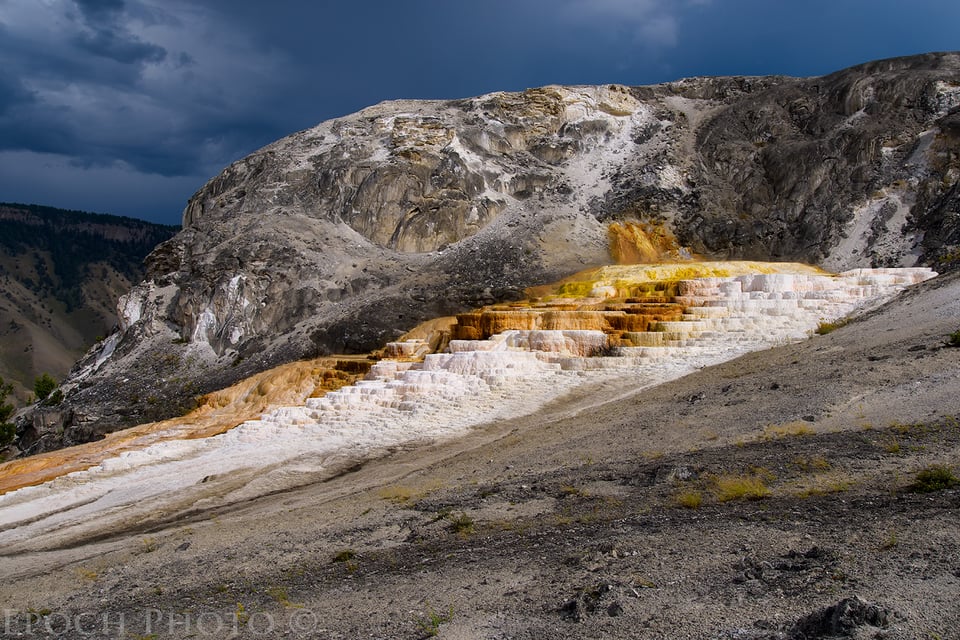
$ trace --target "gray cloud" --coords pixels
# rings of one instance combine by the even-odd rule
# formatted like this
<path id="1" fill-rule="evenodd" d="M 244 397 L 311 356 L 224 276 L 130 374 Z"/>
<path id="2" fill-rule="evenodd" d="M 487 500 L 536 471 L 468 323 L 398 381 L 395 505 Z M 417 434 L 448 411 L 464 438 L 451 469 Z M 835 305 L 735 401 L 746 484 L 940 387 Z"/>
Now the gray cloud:
<path id="1" fill-rule="evenodd" d="M 415 0 L 406 6 L 386 5 L 378 8 L 379 21 L 357 7 L 306 5 L 288 0 L 277 0 L 274 11 L 264 12 L 261 3 L 241 0 L 52 0 L 44 3 L 0 4 L 0 21 L 10 25 L 14 37 L 0 41 L 0 62 L 19 71 L 19 83 L 0 85 L 13 89 L 0 102 L 0 149 L 62 154 L 79 167 L 110 167 L 119 157 L 135 170 L 167 176 L 203 175 L 274 139 L 342 111 L 348 112 L 387 97 L 453 97 L 506 87 L 516 57 L 550 36 L 556 16 L 543 1 L 515 2 L 492 0 L 481 9 L 446 5 L 440 11 L 432 0 Z M 570 17 L 588 11 L 592 21 L 622 20 L 660 34 L 675 33 L 660 0 L 595 0 L 564 0 Z M 490 54 L 488 33 L 505 39 L 496 47 L 517 52 L 502 58 Z M 411 72 L 384 76 L 381 71 L 394 64 Z M 580 52 L 571 49 L 571 69 L 581 63 Z M 32 101 L 30 110 L 11 108 L 26 100 Z M 514 89 L 532 85 L 520 78 Z M 542 83 L 564 81 L 560 76 Z M 448 27 L 462 19 L 459 29 Z M 501 19 L 507 10 L 513 20 Z"/>

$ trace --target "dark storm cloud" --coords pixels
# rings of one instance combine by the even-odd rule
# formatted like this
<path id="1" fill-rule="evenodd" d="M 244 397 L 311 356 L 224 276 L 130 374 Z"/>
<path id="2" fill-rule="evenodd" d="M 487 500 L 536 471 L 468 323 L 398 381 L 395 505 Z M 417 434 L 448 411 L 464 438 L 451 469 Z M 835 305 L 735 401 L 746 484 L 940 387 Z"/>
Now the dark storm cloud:
<path id="1" fill-rule="evenodd" d="M 121 33 L 102 29 L 98 29 L 91 34 L 83 33 L 76 36 L 74 43 L 81 49 L 93 54 L 114 60 L 122 64 L 135 65 L 162 62 L 167 54 L 165 49 L 156 45 L 142 42 L 135 38 L 126 37 Z"/>
<path id="2" fill-rule="evenodd" d="M 89 20 L 97 20 L 117 15 L 122 12 L 125 6 L 124 0 L 75 0 L 76 5 L 79 7 L 84 16 Z"/>
<path id="3" fill-rule="evenodd" d="M 201 176 L 277 136 L 278 123 L 272 119 L 268 103 L 279 83 L 281 65 L 275 53 L 260 51 L 201 5 L 151 0 L 78 0 L 55 0 L 43 4 L 22 1 L 0 4 L 0 26 L 10 37 L 0 38 L 0 69 L 16 70 L 16 76 L 0 71 L 0 150 L 51 153 L 65 156 L 77 167 L 107 167 L 119 162 L 146 173 L 168 176 Z M 30 102 L 30 109 L 16 108 Z"/>
<path id="4" fill-rule="evenodd" d="M 27 106 L 34 101 L 34 96 L 23 84 L 21 80 L 13 75 L 8 69 L 0 68 L 0 119 L 13 108 L 19 106 Z"/>
<path id="5" fill-rule="evenodd" d="M 121 0 L 76 0 L 88 29 L 77 34 L 72 41 L 78 48 L 98 56 L 109 58 L 123 64 L 137 65 L 147 63 L 155 63 L 163 61 L 167 54 L 165 49 L 155 44 L 144 42 L 130 33 L 123 23 L 125 16 L 125 3 Z"/>

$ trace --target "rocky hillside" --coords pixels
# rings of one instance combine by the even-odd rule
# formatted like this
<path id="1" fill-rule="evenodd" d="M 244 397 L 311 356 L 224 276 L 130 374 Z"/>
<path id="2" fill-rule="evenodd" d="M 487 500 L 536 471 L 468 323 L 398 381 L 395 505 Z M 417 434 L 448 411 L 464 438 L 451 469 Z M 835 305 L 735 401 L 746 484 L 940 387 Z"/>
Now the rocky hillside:
<path id="1" fill-rule="evenodd" d="M 144 277 L 143 259 L 156 245 L 172 236 L 177 229 L 127 218 L 70 211 L 40 206 L 0 203 L 0 377 L 16 384 L 17 395 L 23 402 L 32 391 L 33 379 L 44 371 L 62 380 L 75 361 L 98 340 L 110 334 L 117 325 L 116 306 L 118 298 Z"/>
<path id="2" fill-rule="evenodd" d="M 810 261 L 835 270 L 858 266 L 933 265 L 942 270 L 956 261 L 960 230 L 960 54 L 948 53 L 874 62 L 817 78 L 695 78 L 654 86 L 549 87 L 460 100 L 387 102 L 287 137 L 231 165 L 195 194 L 184 213 L 183 230 L 149 256 L 147 278 L 121 300 L 120 329 L 78 363 L 64 387 L 65 404 L 20 421 L 21 444 L 38 451 L 95 438 L 105 432 L 184 410 L 196 394 L 222 386 L 274 364 L 309 355 L 374 349 L 422 320 L 520 296 L 523 288 L 562 277 L 589 266 L 670 255 Z"/>

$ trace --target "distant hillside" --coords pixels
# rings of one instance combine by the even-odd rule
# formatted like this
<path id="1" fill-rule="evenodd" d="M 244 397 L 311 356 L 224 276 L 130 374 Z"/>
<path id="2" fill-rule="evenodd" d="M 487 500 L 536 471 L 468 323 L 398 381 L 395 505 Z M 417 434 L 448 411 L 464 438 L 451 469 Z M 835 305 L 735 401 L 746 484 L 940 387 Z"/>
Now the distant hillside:
<path id="1" fill-rule="evenodd" d="M 106 336 L 116 323 L 116 304 L 118 297 L 143 278 L 143 258 L 158 244 L 174 235 L 178 229 L 129 218 L 31 205 L 0 203 L 0 376 L 15 384 L 17 397 L 23 402 L 32 390 L 32 380 L 43 371 L 61 380 L 76 360 L 101 336 Z"/>

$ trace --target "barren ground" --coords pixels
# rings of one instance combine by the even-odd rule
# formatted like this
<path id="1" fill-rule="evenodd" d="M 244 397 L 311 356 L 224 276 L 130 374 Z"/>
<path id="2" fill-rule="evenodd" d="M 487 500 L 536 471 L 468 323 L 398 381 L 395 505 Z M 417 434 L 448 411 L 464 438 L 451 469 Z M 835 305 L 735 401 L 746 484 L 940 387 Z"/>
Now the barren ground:
<path id="1" fill-rule="evenodd" d="M 960 277 L 942 277 L 910 291 L 892 305 L 804 343 L 755 353 L 630 396 L 630 380 L 566 397 L 535 416 L 486 426 L 459 440 L 427 444 L 342 469 L 341 474 L 292 490 L 168 523 L 162 515 L 125 530 L 102 531 L 94 539 L 62 549 L 38 538 L 33 551 L 4 556 L 0 568 L 0 604 L 6 614 L 2 637 L 242 638 L 611 638 L 959 638 L 960 621 L 960 487 L 924 493 L 909 490 L 919 470 L 940 463 L 960 475 L 960 350 L 944 346 L 947 335 L 960 328 Z M 762 484 L 770 493 L 759 499 L 720 499 L 717 486 L 729 475 Z M 823 610 L 844 600 L 841 610 Z"/>

